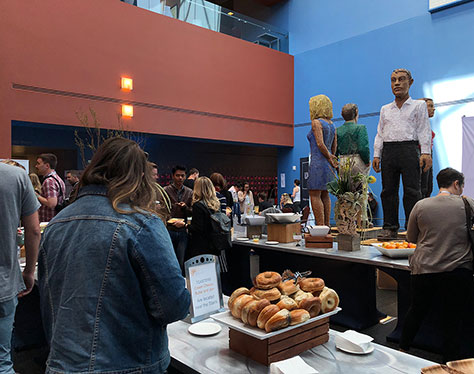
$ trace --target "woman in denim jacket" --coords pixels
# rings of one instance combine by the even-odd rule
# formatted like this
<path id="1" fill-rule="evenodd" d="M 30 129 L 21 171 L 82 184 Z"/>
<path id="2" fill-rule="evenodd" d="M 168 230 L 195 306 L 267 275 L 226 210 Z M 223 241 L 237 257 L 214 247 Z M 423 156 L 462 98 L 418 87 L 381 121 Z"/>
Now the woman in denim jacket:
<path id="1" fill-rule="evenodd" d="M 190 300 L 167 230 L 159 217 L 152 214 L 156 197 L 146 155 L 135 142 L 122 138 L 112 138 L 102 143 L 80 180 L 80 190 L 75 201 L 59 213 L 49 224 L 44 232 L 39 259 L 39 281 L 43 322 L 50 346 L 46 373 L 62 374 L 85 373 L 129 374 L 157 374 L 165 371 L 170 362 L 166 325 L 187 316 Z"/>

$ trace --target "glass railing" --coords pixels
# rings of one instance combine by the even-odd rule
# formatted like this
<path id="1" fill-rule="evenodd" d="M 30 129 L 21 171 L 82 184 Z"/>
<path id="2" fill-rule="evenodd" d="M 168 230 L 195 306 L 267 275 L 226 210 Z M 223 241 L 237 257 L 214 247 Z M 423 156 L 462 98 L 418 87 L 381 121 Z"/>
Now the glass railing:
<path id="1" fill-rule="evenodd" d="M 288 40 L 288 33 L 277 28 L 227 9 L 204 0 L 135 0 L 134 3 L 139 7 L 177 19 L 202 27 L 274 49 L 283 52 L 288 53 L 289 49 Z"/>

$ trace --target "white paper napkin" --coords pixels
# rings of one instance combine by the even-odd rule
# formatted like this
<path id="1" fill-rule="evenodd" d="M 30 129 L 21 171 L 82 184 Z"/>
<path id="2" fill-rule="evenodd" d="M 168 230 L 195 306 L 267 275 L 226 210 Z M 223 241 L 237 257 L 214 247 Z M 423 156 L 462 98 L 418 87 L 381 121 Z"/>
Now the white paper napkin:
<path id="1" fill-rule="evenodd" d="M 353 330 L 348 330 L 343 333 L 338 333 L 335 337 L 336 347 L 343 349 L 364 353 L 370 348 L 373 338 L 367 335 L 359 333 Z"/>
<path id="2" fill-rule="evenodd" d="M 304 360 L 299 356 L 294 357 L 286 360 L 275 362 L 270 364 L 270 374 L 315 374 L 319 373 L 317 370 L 306 364 Z"/>

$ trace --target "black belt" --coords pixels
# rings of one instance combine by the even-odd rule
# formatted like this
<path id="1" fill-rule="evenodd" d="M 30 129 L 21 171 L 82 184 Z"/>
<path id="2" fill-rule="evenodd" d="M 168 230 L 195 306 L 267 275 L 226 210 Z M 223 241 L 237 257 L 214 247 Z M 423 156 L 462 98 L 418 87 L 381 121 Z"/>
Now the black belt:
<path id="1" fill-rule="evenodd" d="M 419 145 L 419 141 L 415 140 L 411 140 L 413 141 L 400 141 L 388 142 L 384 142 L 383 145 L 384 147 L 389 146 L 389 147 L 391 146 L 408 145 L 414 145 L 418 146 Z"/>

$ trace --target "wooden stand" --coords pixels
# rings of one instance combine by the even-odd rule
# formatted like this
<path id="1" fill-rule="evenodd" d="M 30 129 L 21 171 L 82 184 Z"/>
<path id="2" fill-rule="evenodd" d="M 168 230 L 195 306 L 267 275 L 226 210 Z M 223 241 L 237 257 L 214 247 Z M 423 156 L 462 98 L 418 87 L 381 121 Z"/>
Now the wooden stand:
<path id="1" fill-rule="evenodd" d="M 304 238 L 305 240 L 305 247 L 312 248 L 332 248 L 333 246 L 333 239 L 332 235 L 320 236 L 312 236 L 309 234 L 305 234 Z"/>
<path id="2" fill-rule="evenodd" d="M 352 236 L 343 234 L 339 234 L 337 237 L 338 246 L 338 250 L 347 251 L 355 251 L 360 250 L 360 236 Z"/>
<path id="3" fill-rule="evenodd" d="M 301 235 L 301 222 L 296 223 L 282 224 L 268 224 L 267 229 L 268 237 L 268 241 L 277 241 L 281 243 L 288 243 L 292 242 L 297 241 L 294 237 L 294 235 Z"/>
<path id="4" fill-rule="evenodd" d="M 253 239 L 253 235 L 258 235 L 260 239 L 262 236 L 262 226 L 260 225 L 255 225 L 253 226 L 249 225 L 245 228 L 247 228 L 247 236 L 249 239 Z"/>
<path id="5" fill-rule="evenodd" d="M 251 336 L 231 328 L 229 330 L 229 348 L 234 351 L 252 359 L 267 366 L 274 362 L 290 358 L 316 346 L 326 343 L 329 339 L 329 317 L 327 317 L 281 334 L 276 335 L 268 339 L 260 340 Z"/>

